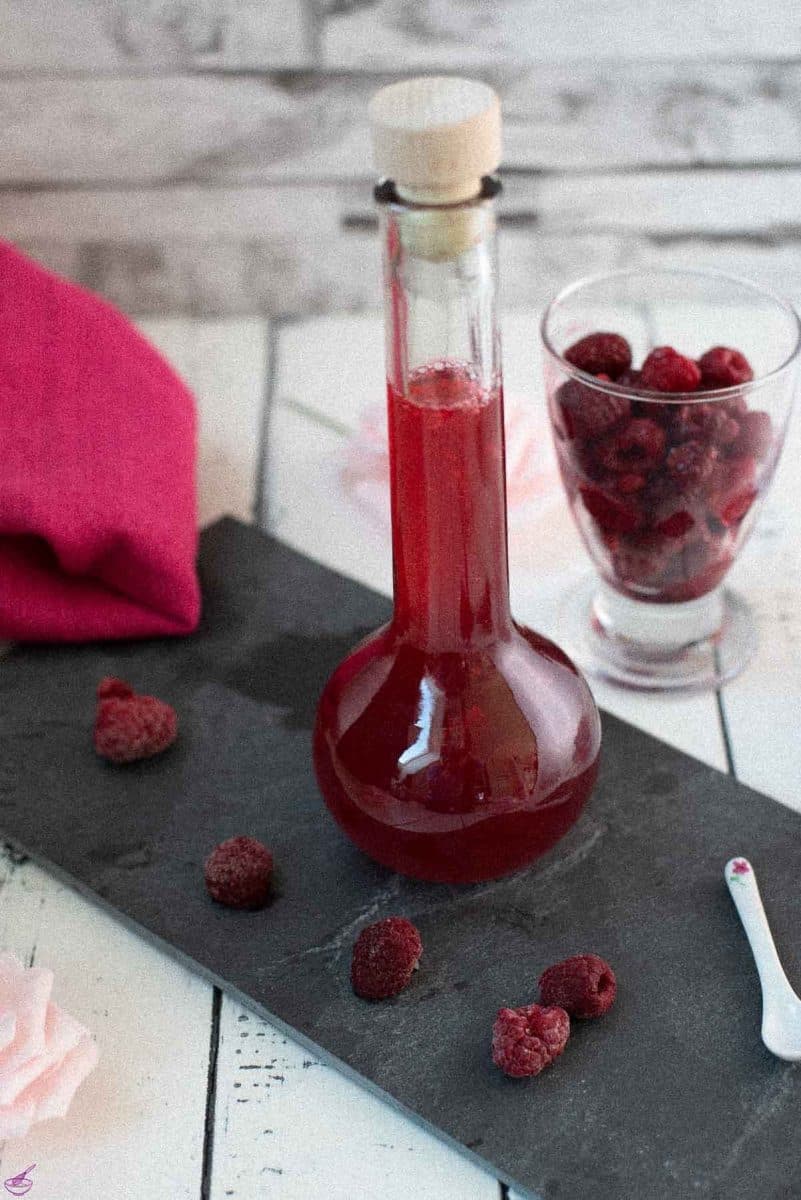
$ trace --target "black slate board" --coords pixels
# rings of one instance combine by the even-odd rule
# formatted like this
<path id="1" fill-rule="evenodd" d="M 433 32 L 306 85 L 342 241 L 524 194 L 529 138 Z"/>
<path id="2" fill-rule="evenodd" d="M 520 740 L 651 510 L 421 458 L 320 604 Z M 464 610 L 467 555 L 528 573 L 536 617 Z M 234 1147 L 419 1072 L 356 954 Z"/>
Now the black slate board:
<path id="1" fill-rule="evenodd" d="M 19 648 L 0 662 L 0 824 L 5 836 L 218 982 L 354 1072 L 505 1177 L 547 1200 L 655 1200 L 694 1196 L 768 1200 L 801 1195 L 798 1131 L 801 1072 L 769 1056 L 758 1037 L 759 1010 L 756 974 L 720 874 L 729 855 L 745 851 L 762 871 L 765 899 L 790 976 L 801 984 L 801 817 L 608 715 L 604 719 L 604 766 L 591 807 L 568 837 L 533 869 L 503 881 L 467 888 L 420 884 L 394 876 L 362 856 L 340 835 L 318 798 L 310 766 L 309 737 L 319 686 L 349 646 L 388 615 L 388 601 L 228 519 L 203 536 L 201 565 L 206 601 L 203 631 L 188 640 L 65 648 Z M 508 1081 L 491 1066 L 487 1042 L 496 1007 L 531 1002 L 540 970 L 550 962 L 582 950 L 596 950 L 614 963 L 621 981 L 618 1002 L 604 1022 L 578 1024 L 559 1064 L 534 1081 Z M 112 768 L 94 757 L 89 738 L 96 680 L 114 673 L 177 704 L 182 721 L 180 743 L 160 759 L 126 768 Z M 349 947 L 362 923 L 390 913 L 408 913 L 421 929 L 426 954 L 412 986 L 393 1002 L 371 1006 L 354 998 L 348 984 Z M 201 863 L 215 842 L 240 831 L 260 836 L 274 848 L 279 866 L 275 899 L 263 913 L 243 915 L 214 906 L 203 893 Z"/>

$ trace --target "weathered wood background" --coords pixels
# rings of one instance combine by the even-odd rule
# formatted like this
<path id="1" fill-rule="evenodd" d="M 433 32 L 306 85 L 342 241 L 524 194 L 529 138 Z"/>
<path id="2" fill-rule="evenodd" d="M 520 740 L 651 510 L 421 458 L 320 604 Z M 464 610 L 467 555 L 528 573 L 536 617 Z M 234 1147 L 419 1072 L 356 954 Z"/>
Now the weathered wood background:
<path id="1" fill-rule="evenodd" d="M 62 0 L 3 0 L 0 48 L 0 234 L 136 314 L 294 316 L 378 306 L 365 99 L 382 82 L 414 71 L 469 71 L 497 85 L 503 99 L 506 124 L 503 254 L 505 303 L 511 307 L 538 306 L 568 276 L 625 263 L 690 260 L 756 276 L 788 292 L 801 292 L 801 17 L 796 0 L 699 2 L 506 0 L 496 4 L 462 0 Z"/>

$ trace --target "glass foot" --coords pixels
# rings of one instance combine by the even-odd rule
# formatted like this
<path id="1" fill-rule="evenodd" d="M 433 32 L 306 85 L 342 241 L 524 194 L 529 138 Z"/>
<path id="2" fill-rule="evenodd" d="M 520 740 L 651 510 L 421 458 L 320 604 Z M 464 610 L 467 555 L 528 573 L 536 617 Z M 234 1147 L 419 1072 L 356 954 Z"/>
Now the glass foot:
<path id="1" fill-rule="evenodd" d="M 683 691 L 713 689 L 736 677 L 751 660 L 758 642 L 750 607 L 737 593 L 723 588 L 692 602 L 662 605 L 629 600 L 593 577 L 565 597 L 556 639 L 586 674 L 633 689 L 648 691 Z"/>

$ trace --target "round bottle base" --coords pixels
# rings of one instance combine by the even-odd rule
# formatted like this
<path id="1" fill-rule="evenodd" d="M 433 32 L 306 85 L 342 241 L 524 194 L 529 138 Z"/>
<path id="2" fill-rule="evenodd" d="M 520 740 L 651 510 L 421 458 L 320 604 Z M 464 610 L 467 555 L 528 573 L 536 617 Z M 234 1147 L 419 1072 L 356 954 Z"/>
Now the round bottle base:
<path id="1" fill-rule="evenodd" d="M 404 875 L 440 883 L 473 883 L 498 878 L 522 869 L 550 849 L 575 823 L 592 791 L 597 775 L 601 732 L 597 709 L 585 680 L 557 646 L 529 629 L 513 625 L 506 636 L 469 651 L 427 651 L 386 627 L 360 644 L 334 671 L 320 698 L 314 736 L 314 766 L 320 789 L 330 813 L 352 841 L 374 860 Z"/>
<path id="2" fill-rule="evenodd" d="M 717 688 L 736 677 L 748 665 L 757 647 L 757 634 L 750 608 L 739 594 L 722 588 L 692 602 L 661 605 L 629 600 L 592 576 L 565 597 L 557 636 L 579 667 L 589 675 L 630 689 L 653 692 L 698 691 Z"/>

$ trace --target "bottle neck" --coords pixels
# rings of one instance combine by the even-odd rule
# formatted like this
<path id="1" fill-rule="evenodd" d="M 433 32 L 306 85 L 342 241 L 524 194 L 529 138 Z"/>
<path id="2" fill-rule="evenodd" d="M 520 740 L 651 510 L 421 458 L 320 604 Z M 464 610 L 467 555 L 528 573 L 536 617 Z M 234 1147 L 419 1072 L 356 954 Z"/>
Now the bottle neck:
<path id="1" fill-rule="evenodd" d="M 491 195 L 465 204 L 439 208 L 403 204 L 394 197 L 381 207 L 385 250 L 388 398 L 396 631 L 431 651 L 463 651 L 507 636 L 512 626 L 509 608 L 502 387 L 495 305 L 495 218 Z"/>

